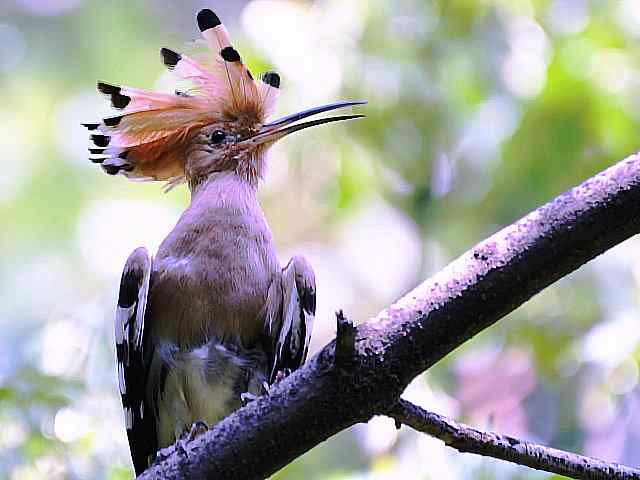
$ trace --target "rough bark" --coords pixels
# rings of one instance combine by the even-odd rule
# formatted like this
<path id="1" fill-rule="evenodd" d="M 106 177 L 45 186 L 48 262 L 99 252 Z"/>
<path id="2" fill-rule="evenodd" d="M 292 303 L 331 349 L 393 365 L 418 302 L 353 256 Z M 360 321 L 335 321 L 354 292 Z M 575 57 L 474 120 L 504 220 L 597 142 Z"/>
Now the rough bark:
<path id="1" fill-rule="evenodd" d="M 269 397 L 262 397 L 231 415 L 184 448 L 162 452 L 160 461 L 145 472 L 140 478 L 231 478 L 238 479 L 265 478 L 330 436 L 356 423 L 367 421 L 375 414 L 390 411 L 410 381 L 467 340 L 509 313 L 544 288 L 610 248 L 640 231 L 640 157 L 633 155 L 558 197 L 477 245 L 387 309 L 357 327 L 355 347 L 349 369 L 335 368 L 335 340 L 329 344 L 300 369 L 271 389 Z"/>

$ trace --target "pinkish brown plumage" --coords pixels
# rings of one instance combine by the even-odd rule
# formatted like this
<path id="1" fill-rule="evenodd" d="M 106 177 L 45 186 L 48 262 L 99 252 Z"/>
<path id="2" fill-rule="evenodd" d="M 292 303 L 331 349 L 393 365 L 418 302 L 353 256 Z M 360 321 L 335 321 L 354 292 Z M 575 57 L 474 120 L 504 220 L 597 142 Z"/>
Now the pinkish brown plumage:
<path id="1" fill-rule="evenodd" d="M 90 160 L 101 164 L 105 173 L 124 175 L 133 179 L 165 181 L 168 189 L 186 181 L 191 191 L 191 203 L 152 259 L 144 248 L 137 248 L 128 259 L 122 275 L 115 325 L 118 376 L 131 452 L 136 474 L 144 470 L 157 450 L 181 438 L 194 422 L 202 421 L 213 424 L 240 406 L 242 397 L 247 400 L 263 393 L 279 372 L 297 369 L 307 356 L 315 312 L 315 281 L 312 268 L 302 256 L 295 256 L 282 268 L 276 255 L 272 235 L 257 199 L 258 182 L 264 177 L 267 148 L 288 134 L 316 125 L 362 117 L 358 115 L 337 116 L 297 123 L 308 116 L 365 102 L 339 102 L 307 110 L 269 122 L 278 94 L 280 77 L 272 71 L 255 80 L 232 45 L 227 31 L 213 11 L 206 9 L 198 12 L 198 24 L 210 51 L 206 57 L 191 57 L 162 47 L 162 61 L 180 81 L 190 83 L 190 89 L 173 94 L 153 92 L 99 82 L 98 90 L 109 97 L 118 114 L 85 125 L 91 132 Z"/>

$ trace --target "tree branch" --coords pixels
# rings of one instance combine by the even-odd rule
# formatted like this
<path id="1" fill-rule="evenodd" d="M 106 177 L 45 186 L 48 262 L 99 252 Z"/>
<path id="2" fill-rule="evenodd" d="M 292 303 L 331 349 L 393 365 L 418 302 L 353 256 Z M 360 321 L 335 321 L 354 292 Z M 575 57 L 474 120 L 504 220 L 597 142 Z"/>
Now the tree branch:
<path id="1" fill-rule="evenodd" d="M 367 421 L 376 413 L 390 410 L 410 381 L 460 345 L 510 312 L 547 286 L 603 252 L 640 231 L 640 157 L 633 155 L 562 195 L 477 245 L 387 309 L 357 327 L 354 357 L 349 371 L 334 367 L 335 341 L 331 343 L 285 380 L 273 386 L 268 397 L 262 397 L 233 413 L 187 446 L 186 455 L 174 450 L 143 474 L 141 478 L 265 478 L 330 436 L 356 423 Z"/>
<path id="2" fill-rule="evenodd" d="M 525 466 L 582 480 L 621 480 L 640 479 L 640 470 L 548 447 L 492 432 L 484 432 L 460 423 L 438 414 L 427 411 L 401 398 L 398 403 L 386 414 L 395 420 L 443 441 L 446 445 L 459 451 L 492 457 Z"/>

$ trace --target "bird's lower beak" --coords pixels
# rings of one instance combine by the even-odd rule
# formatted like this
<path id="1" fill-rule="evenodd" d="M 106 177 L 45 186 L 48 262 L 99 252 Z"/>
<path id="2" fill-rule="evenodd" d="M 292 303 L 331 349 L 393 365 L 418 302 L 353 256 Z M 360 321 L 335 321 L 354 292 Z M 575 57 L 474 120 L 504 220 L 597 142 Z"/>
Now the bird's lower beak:
<path id="1" fill-rule="evenodd" d="M 336 109 L 366 104 L 366 101 L 341 101 L 309 109 L 289 115 L 263 125 L 257 134 L 245 140 L 243 143 L 250 143 L 253 145 L 257 145 L 269 142 L 272 143 L 291 133 L 314 126 L 332 122 L 361 118 L 365 116 L 360 114 L 342 115 L 322 118 L 300 123 L 294 123 L 308 117 Z"/>

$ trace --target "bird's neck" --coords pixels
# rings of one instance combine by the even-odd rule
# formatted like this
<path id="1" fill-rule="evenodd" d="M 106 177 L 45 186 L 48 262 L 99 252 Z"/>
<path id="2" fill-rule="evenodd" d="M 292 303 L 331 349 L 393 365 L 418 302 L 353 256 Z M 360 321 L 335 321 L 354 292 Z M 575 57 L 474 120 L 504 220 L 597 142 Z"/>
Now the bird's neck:
<path id="1" fill-rule="evenodd" d="M 252 182 L 232 170 L 233 171 L 218 172 L 212 173 L 195 184 L 189 182 L 189 186 L 191 191 L 191 206 L 206 206 L 235 206 L 240 204 L 253 203 L 257 195 L 257 182 Z"/>

